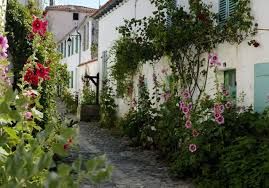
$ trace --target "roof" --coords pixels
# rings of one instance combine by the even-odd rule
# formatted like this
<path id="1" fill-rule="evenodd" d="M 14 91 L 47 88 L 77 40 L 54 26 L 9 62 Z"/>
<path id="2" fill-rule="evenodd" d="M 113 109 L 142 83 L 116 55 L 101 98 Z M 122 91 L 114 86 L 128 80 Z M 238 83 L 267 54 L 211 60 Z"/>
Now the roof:
<path id="1" fill-rule="evenodd" d="M 108 12 L 118 5 L 124 1 L 125 0 L 108 0 L 108 2 L 106 3 L 97 10 L 92 16 L 97 19 L 101 17 Z"/>
<path id="2" fill-rule="evenodd" d="M 61 11 L 72 12 L 87 13 L 91 15 L 95 13 L 97 10 L 98 9 L 88 7 L 73 5 L 56 5 L 54 6 L 47 6 L 46 9 L 48 11 Z"/>
<path id="3" fill-rule="evenodd" d="M 86 62 L 84 62 L 78 65 L 78 67 L 79 67 L 92 63 L 96 63 L 98 59 L 96 58 L 91 60 L 90 60 Z"/>

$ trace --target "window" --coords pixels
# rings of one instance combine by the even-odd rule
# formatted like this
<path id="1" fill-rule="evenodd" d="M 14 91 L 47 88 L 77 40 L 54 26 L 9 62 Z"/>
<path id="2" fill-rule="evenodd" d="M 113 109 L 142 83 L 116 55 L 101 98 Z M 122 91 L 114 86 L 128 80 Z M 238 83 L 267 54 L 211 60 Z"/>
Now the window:
<path id="1" fill-rule="evenodd" d="M 64 47 L 63 51 L 64 53 L 64 57 L 66 57 L 66 45 L 67 43 L 65 39 L 64 43 Z"/>
<path id="2" fill-rule="evenodd" d="M 86 25 L 84 25 L 83 28 L 83 51 L 87 50 L 86 49 Z"/>
<path id="3" fill-rule="evenodd" d="M 87 50 L 88 48 L 89 50 L 89 22 L 83 26 L 83 51 Z"/>
<path id="4" fill-rule="evenodd" d="M 219 3 L 219 23 L 224 23 L 230 15 L 232 15 L 235 11 L 236 4 L 236 0 L 220 0 Z"/>
<path id="5" fill-rule="evenodd" d="M 79 20 L 79 13 L 73 13 L 73 20 L 77 20 L 75 21 Z"/>
<path id="6" fill-rule="evenodd" d="M 224 84 L 225 90 L 226 88 L 229 92 L 230 96 L 234 99 L 236 99 L 236 89 L 237 91 L 236 86 L 236 71 L 237 70 L 234 69 L 230 70 L 224 71 Z"/>
<path id="7" fill-rule="evenodd" d="M 64 53 L 64 45 L 62 41 L 61 46 L 61 52 L 63 56 Z"/>
<path id="8" fill-rule="evenodd" d="M 69 83 L 71 89 L 72 87 L 73 89 L 73 84 L 74 78 L 73 71 L 71 71 L 70 74 L 70 85 Z"/>
<path id="9" fill-rule="evenodd" d="M 78 53 L 79 47 L 79 38 L 80 37 L 76 36 L 76 40 L 75 44 L 76 42 L 75 52 Z"/>
<path id="10" fill-rule="evenodd" d="M 72 37 L 71 50 L 71 55 L 75 54 L 74 53 L 74 38 Z"/>

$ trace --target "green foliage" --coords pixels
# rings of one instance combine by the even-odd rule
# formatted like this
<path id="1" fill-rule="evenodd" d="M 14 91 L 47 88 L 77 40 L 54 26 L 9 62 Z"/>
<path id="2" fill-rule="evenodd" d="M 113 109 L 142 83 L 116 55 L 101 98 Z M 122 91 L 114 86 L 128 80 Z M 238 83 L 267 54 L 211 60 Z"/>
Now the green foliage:
<path id="1" fill-rule="evenodd" d="M 18 80 L 19 74 L 19 73 L 22 69 L 24 64 L 32 53 L 32 44 L 28 41 L 30 30 L 31 32 L 31 26 L 32 16 L 30 10 L 16 0 L 8 0 L 7 2 L 6 21 L 6 25 L 5 27 L 10 47 L 9 48 L 9 52 L 11 55 L 13 59 L 15 85 L 14 83 L 15 86 Z"/>
<path id="2" fill-rule="evenodd" d="M 77 112 L 78 104 L 76 100 L 75 101 L 75 96 L 73 96 L 67 89 L 65 90 L 64 90 L 62 95 L 62 99 L 65 104 L 67 108 L 68 112 L 75 114 Z"/>
<path id="3" fill-rule="evenodd" d="M 169 64 L 172 69 L 174 76 L 177 76 L 183 88 L 190 88 L 191 96 L 194 96 L 194 92 L 199 93 L 198 100 L 204 91 L 207 80 L 208 68 L 208 64 L 202 55 L 209 53 L 220 44 L 225 42 L 234 43 L 240 43 L 248 37 L 253 35 L 257 32 L 253 26 L 253 18 L 250 12 L 250 0 L 239 0 L 236 4 L 235 13 L 229 17 L 224 24 L 218 24 L 218 15 L 211 10 L 211 6 L 204 4 L 201 0 L 195 1 L 189 1 L 190 11 L 186 11 L 181 7 L 175 7 L 172 0 L 165 1 L 161 0 L 151 0 L 151 3 L 155 5 L 157 9 L 152 16 L 139 19 L 126 20 L 125 25 L 118 28 L 119 32 L 123 37 L 116 42 L 112 51 L 115 57 L 115 64 L 113 67 L 112 76 L 117 82 L 118 91 L 120 96 L 124 96 L 127 92 L 128 84 L 132 83 L 132 78 L 138 71 L 142 63 L 159 61 L 161 57 L 168 56 L 170 60 Z"/>
<path id="4" fill-rule="evenodd" d="M 139 94 L 137 106 L 136 106 L 130 110 L 127 114 L 120 122 L 120 127 L 122 127 L 124 133 L 128 135 L 133 140 L 134 144 L 141 144 L 145 146 L 149 146 L 154 145 L 153 140 L 154 134 L 155 136 L 156 125 L 159 117 L 158 116 L 158 111 L 153 106 L 153 104 L 150 99 L 149 93 L 147 87 L 145 83 L 144 76 L 140 76 L 139 81 Z"/>
<path id="5" fill-rule="evenodd" d="M 115 95 L 113 94 L 113 90 L 110 86 L 108 80 L 106 80 L 103 82 L 103 86 L 100 98 L 100 103 L 101 121 L 101 126 L 106 127 L 114 127 L 116 124 L 117 117 L 116 110 L 117 106 L 115 103 L 115 98 L 114 100 Z"/>
<path id="6" fill-rule="evenodd" d="M 93 91 L 89 83 L 90 82 L 85 81 L 83 86 L 82 95 L 82 99 L 81 104 L 84 105 L 91 105 L 96 104 L 96 95 L 95 91 Z"/>

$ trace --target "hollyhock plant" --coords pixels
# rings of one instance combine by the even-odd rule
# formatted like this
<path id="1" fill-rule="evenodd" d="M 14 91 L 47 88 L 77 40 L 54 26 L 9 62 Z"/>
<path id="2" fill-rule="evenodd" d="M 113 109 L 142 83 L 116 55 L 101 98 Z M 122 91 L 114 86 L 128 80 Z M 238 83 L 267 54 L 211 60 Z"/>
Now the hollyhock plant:
<path id="1" fill-rule="evenodd" d="M 43 20 L 36 17 L 34 17 L 34 19 L 32 23 L 32 32 L 36 34 L 38 34 L 42 36 L 44 36 L 46 32 L 48 23 L 47 20 L 43 21 Z"/>
<path id="2" fill-rule="evenodd" d="M 189 151 L 193 153 L 196 151 L 197 151 L 197 145 L 195 144 L 190 144 L 189 147 Z"/>
<path id="3" fill-rule="evenodd" d="M 193 129 L 192 132 L 192 136 L 195 137 L 199 136 L 199 132 L 195 129 Z"/>
<path id="4" fill-rule="evenodd" d="M 187 129 L 191 129 L 192 128 L 192 124 L 190 120 L 187 120 L 185 124 L 185 126 Z"/>
<path id="5" fill-rule="evenodd" d="M 0 59 L 5 58 L 7 58 L 8 54 L 7 56 L 7 50 L 9 46 L 8 43 L 7 37 L 4 36 L 0 34 Z"/>
<path id="6" fill-rule="evenodd" d="M 31 120 L 32 118 L 32 113 L 31 112 L 27 112 L 25 113 L 25 117 L 27 120 Z"/>
<path id="7" fill-rule="evenodd" d="M 215 118 L 216 121 L 219 125 L 224 124 L 224 118 L 221 114 L 219 117 Z"/>
<path id="8" fill-rule="evenodd" d="M 44 67 L 42 64 L 38 63 L 37 62 L 36 71 L 36 75 L 44 80 L 48 80 L 50 79 L 49 74 L 50 70 L 49 67 Z"/>
<path id="9" fill-rule="evenodd" d="M 34 86 L 38 86 L 38 84 L 39 80 L 37 75 L 35 74 L 33 70 L 29 68 L 28 70 L 27 68 L 26 74 L 24 76 L 24 81 L 29 83 L 30 84 Z"/>
<path id="10" fill-rule="evenodd" d="M 213 54 L 209 54 L 208 59 L 209 57 L 209 61 L 210 67 L 216 66 L 220 66 L 221 64 L 221 63 L 217 54 L 215 53 L 211 53 Z"/>
<path id="11" fill-rule="evenodd" d="M 226 110 L 227 109 L 230 109 L 232 106 L 232 104 L 229 100 L 225 105 Z"/>

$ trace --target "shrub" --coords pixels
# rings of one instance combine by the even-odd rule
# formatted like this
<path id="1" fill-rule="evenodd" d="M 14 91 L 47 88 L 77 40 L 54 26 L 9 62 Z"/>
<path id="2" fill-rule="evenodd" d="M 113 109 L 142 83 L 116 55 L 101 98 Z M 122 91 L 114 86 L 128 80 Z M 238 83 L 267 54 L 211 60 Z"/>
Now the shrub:
<path id="1" fill-rule="evenodd" d="M 96 94 L 92 89 L 90 85 L 87 81 L 85 81 L 83 86 L 82 95 L 82 99 L 81 104 L 84 105 L 91 105 L 96 104 Z"/>
<path id="2" fill-rule="evenodd" d="M 115 127 L 117 118 L 116 110 L 117 106 L 115 103 L 115 98 L 114 100 L 115 95 L 113 94 L 113 90 L 109 85 L 108 81 L 107 80 L 103 82 L 103 88 L 101 93 L 100 102 L 101 120 L 101 126 L 108 127 Z"/>

